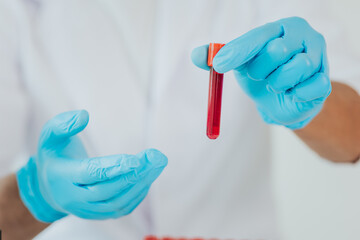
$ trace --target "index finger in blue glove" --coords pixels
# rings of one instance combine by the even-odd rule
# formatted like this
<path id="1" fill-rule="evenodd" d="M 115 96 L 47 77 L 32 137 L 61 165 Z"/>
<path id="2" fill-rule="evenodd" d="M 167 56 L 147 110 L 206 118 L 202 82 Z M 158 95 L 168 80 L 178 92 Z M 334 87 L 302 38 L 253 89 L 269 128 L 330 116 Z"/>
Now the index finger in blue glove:
<path id="1" fill-rule="evenodd" d="M 166 164 L 167 160 L 163 154 L 156 150 L 152 149 L 148 149 L 136 155 L 139 160 L 139 166 L 134 170 L 120 175 L 111 179 L 100 182 L 94 183 L 95 184 L 80 185 L 81 189 L 80 190 L 81 192 L 84 188 L 83 194 L 84 198 L 90 201 L 103 201 L 112 198 L 117 195 L 125 189 L 139 182 L 145 182 L 144 177 L 153 169 L 159 168 L 163 168 Z"/>
<path id="2" fill-rule="evenodd" d="M 139 174 L 142 175 L 148 170 L 150 169 L 163 168 L 167 165 L 168 161 L 167 157 L 162 153 L 158 150 L 154 149 L 147 149 L 141 152 L 136 155 L 141 161 L 145 161 L 147 163 L 142 165 L 145 167 L 141 169 Z"/>
<path id="3" fill-rule="evenodd" d="M 120 192 L 115 196 L 106 200 L 101 201 L 91 202 L 92 204 L 91 208 L 101 212 L 105 212 L 114 211 L 124 208 L 135 199 L 143 192 L 148 190 L 151 185 L 160 174 L 163 170 L 167 163 L 167 157 L 160 152 L 156 150 L 151 149 L 138 154 L 143 156 L 145 161 L 146 162 L 142 171 L 139 175 L 143 177 L 138 178 L 137 182 Z"/>
<path id="4" fill-rule="evenodd" d="M 167 163 L 167 158 L 160 151 L 153 149 L 148 149 L 136 155 L 118 155 L 100 158 L 88 159 L 82 162 L 81 166 L 83 170 L 80 175 L 82 175 L 75 180 L 77 186 L 81 187 L 80 191 L 81 191 L 85 200 L 92 201 L 99 201 L 111 198 L 123 191 L 127 188 L 139 182 L 145 182 L 144 178 L 151 170 L 159 168 L 163 169 Z"/>
<path id="5" fill-rule="evenodd" d="M 141 167 L 140 159 L 136 155 L 120 154 L 121 155 L 116 155 L 100 157 L 90 158 L 80 161 L 78 165 L 73 169 L 69 169 L 69 171 L 75 173 L 73 176 L 73 182 L 78 185 L 82 185 L 93 184 L 111 179 L 130 172 L 135 170 Z"/>
<path id="6" fill-rule="evenodd" d="M 283 34 L 283 28 L 280 22 L 273 22 L 254 29 L 250 31 L 236 39 L 228 43 L 223 47 L 222 47 L 213 60 L 213 64 L 216 71 L 220 73 L 224 73 L 237 68 L 247 62 L 258 54 L 264 47 L 269 41 L 273 40 L 282 36 Z"/>

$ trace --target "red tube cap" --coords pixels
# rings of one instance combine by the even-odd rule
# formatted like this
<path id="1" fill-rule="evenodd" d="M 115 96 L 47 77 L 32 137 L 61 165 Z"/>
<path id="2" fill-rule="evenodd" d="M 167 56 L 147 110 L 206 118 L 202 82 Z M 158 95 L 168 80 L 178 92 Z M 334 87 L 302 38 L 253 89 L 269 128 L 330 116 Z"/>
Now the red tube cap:
<path id="1" fill-rule="evenodd" d="M 209 44 L 208 55 L 208 66 L 212 67 L 213 65 L 213 59 L 218 52 L 225 44 L 217 43 L 211 43 Z"/>

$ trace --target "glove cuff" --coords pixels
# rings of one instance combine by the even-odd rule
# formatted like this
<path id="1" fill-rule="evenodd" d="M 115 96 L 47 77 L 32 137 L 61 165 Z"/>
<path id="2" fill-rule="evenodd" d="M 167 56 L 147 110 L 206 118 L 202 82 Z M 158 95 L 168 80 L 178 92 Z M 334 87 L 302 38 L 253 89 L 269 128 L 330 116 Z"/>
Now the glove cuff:
<path id="1" fill-rule="evenodd" d="M 52 208 L 45 200 L 42 196 L 40 192 L 37 176 L 37 169 L 32 156 L 26 165 L 19 170 L 16 174 L 19 192 L 22 200 L 24 204 L 35 218 L 41 222 L 50 223 L 60 219 L 67 215 L 57 211 Z"/>
<path id="2" fill-rule="evenodd" d="M 309 116 L 309 117 L 304 120 L 300 122 L 284 126 L 292 130 L 296 130 L 301 129 L 307 126 L 317 115 L 321 110 L 323 106 L 323 103 L 316 108 L 314 110 L 313 114 Z"/>
<path id="3" fill-rule="evenodd" d="M 296 130 L 304 128 L 307 124 L 309 124 L 316 115 L 313 116 L 308 118 L 303 121 L 301 121 L 301 122 L 289 125 L 284 126 L 292 130 Z"/>
<path id="4" fill-rule="evenodd" d="M 276 122 L 269 118 L 262 110 L 258 105 L 257 108 L 257 109 L 260 115 L 264 121 L 268 124 L 272 124 L 279 125 L 283 126 L 292 130 L 296 130 L 301 129 L 307 126 L 317 115 L 321 110 L 323 105 L 322 103 L 320 106 L 315 109 L 314 108 L 314 112 L 304 120 L 291 124 L 287 125 L 282 123 Z"/>

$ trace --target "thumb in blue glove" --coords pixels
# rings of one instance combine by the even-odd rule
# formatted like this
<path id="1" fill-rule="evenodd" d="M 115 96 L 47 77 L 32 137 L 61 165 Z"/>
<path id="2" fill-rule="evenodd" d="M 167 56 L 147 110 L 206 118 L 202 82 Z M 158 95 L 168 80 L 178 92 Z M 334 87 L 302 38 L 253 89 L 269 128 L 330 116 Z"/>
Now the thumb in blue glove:
<path id="1" fill-rule="evenodd" d="M 17 178 L 20 195 L 22 200 L 34 217 L 43 222 L 53 222 L 69 214 L 88 219 L 98 219 L 117 218 L 131 213 L 141 202 L 147 194 L 152 183 L 160 174 L 167 164 L 167 157 L 155 149 L 148 149 L 136 155 L 123 154 L 101 157 L 89 158 L 81 141 L 76 135 L 87 126 L 89 119 L 88 113 L 83 110 L 63 113 L 58 115 L 46 123 L 42 131 L 39 142 L 37 155 L 30 158 L 27 164 L 17 172 Z"/>
<path id="2" fill-rule="evenodd" d="M 305 127 L 320 111 L 325 100 L 329 95 L 331 91 L 325 41 L 322 35 L 317 32 L 302 18 L 292 17 L 270 23 L 252 30 L 227 44 L 218 52 L 213 61 L 214 69 L 221 74 L 233 70 L 237 80 L 242 88 L 254 101 L 260 114 L 266 123 L 283 125 L 291 129 L 297 129 Z M 192 60 L 195 65 L 206 70 L 210 68 L 206 65 L 207 57 L 207 45 L 194 49 L 192 53 Z"/>

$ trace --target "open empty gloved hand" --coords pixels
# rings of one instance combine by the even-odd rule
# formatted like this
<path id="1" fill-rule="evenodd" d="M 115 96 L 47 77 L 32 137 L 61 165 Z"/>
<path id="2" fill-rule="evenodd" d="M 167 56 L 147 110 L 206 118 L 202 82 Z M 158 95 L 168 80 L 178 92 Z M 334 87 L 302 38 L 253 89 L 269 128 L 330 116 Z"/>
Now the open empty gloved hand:
<path id="1" fill-rule="evenodd" d="M 69 214 L 73 214 L 79 217 L 89 219 L 99 219 L 116 218 L 128 214 L 137 207 L 145 197 L 153 181 L 160 175 L 167 163 L 167 157 L 155 149 L 148 149 L 136 155 L 123 154 L 101 157 L 89 158 L 80 139 L 76 135 L 86 127 L 89 119 L 88 113 L 83 110 L 63 113 L 56 116 L 45 125 L 40 136 L 37 155 L 30 158 L 27 164 L 17 172 L 17 178 L 20 195 L 24 203 L 31 213 L 39 220 L 45 222 L 53 222 Z"/>
<path id="2" fill-rule="evenodd" d="M 268 123 L 283 125 L 291 129 L 303 128 L 318 114 L 331 91 L 325 41 L 322 35 L 317 32 L 302 18 L 292 17 L 273 22 L 257 28 L 228 43 L 218 52 L 213 61 L 214 69 L 221 74 L 233 70 L 240 85 L 247 94 L 253 99 L 262 118 Z M 192 53 L 192 60 L 198 67 L 208 70 L 207 61 L 207 45 L 194 49 Z"/>

